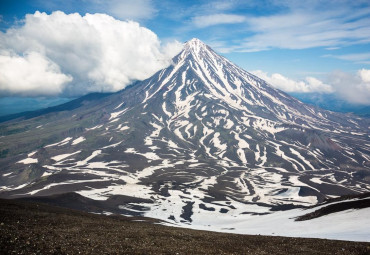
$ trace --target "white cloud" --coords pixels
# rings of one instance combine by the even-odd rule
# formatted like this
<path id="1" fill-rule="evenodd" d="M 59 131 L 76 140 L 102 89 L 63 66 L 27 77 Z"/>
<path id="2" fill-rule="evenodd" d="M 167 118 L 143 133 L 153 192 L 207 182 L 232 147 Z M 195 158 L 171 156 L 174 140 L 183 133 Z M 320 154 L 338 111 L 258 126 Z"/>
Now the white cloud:
<path id="1" fill-rule="evenodd" d="M 212 1 L 206 4 L 206 8 L 213 10 L 228 10 L 234 7 L 235 6 L 235 2 L 233 1 Z"/>
<path id="2" fill-rule="evenodd" d="M 313 77 L 306 77 L 304 81 L 296 81 L 277 73 L 270 75 L 267 73 L 260 70 L 252 71 L 251 73 L 266 81 L 274 87 L 289 93 L 332 93 L 349 103 L 355 104 L 370 105 L 370 69 L 361 69 L 354 74 L 341 71 L 335 71 L 328 75 L 327 84 Z"/>
<path id="3" fill-rule="evenodd" d="M 306 77 L 304 81 L 296 81 L 286 77 L 278 73 L 275 73 L 271 75 L 267 73 L 260 70 L 250 72 L 253 74 L 264 80 L 270 84 L 274 87 L 286 92 L 309 93 L 317 92 L 322 93 L 332 93 L 333 89 L 331 85 L 326 84 L 319 80 L 313 77 Z"/>
<path id="4" fill-rule="evenodd" d="M 288 1 L 288 5 L 290 5 L 284 13 L 265 16 L 251 17 L 246 20 L 246 28 L 252 35 L 247 37 L 238 45 L 239 51 L 244 51 L 249 52 L 265 50 L 276 48 L 295 49 L 303 49 L 317 47 L 335 48 L 349 45 L 370 43 L 370 7 L 354 7 L 350 1 L 330 2 L 316 1 L 312 3 L 303 1 L 294 2 Z"/>
<path id="5" fill-rule="evenodd" d="M 77 95 L 95 91 L 116 91 L 122 89 L 133 81 L 145 79 L 159 70 L 169 65 L 173 56 L 181 50 L 181 43 L 175 42 L 162 47 L 159 40 L 153 32 L 132 21 L 121 21 L 104 14 L 87 14 L 83 16 L 76 14 L 68 14 L 58 11 L 49 15 L 39 12 L 27 15 L 23 26 L 8 29 L 5 33 L 0 32 L 0 51 L 7 52 L 13 51 L 18 57 L 26 54 L 25 61 L 29 63 L 40 64 L 40 68 L 53 65 L 53 68 L 45 69 L 47 73 L 59 74 L 73 79 L 73 81 L 66 79 L 58 85 L 53 83 L 48 85 L 44 83 L 45 93 L 57 94 L 61 92 L 71 95 Z M 2 87 L 6 86 L 8 91 L 21 92 L 17 87 L 19 81 L 9 79 L 6 85 L 1 84 Z M 1 67 L 0 71 L 5 77 L 11 70 Z M 39 61 L 31 60 L 27 52 L 33 52 L 30 56 L 38 55 Z M 32 83 L 35 79 L 25 82 L 31 88 L 37 85 Z M 23 86 L 23 93 L 31 90 Z M 48 65 L 41 61 L 40 59 L 47 61 Z M 13 65 L 18 62 L 12 61 Z M 24 64 L 23 69 L 28 65 Z"/>
<path id="6" fill-rule="evenodd" d="M 245 17 L 240 15 L 226 14 L 211 14 L 213 15 L 197 16 L 192 18 L 192 21 L 195 26 L 200 27 L 205 27 L 222 24 L 227 24 L 240 23 L 245 21 L 246 19 Z"/>
<path id="7" fill-rule="evenodd" d="M 41 95 L 46 96 L 61 93 L 66 83 L 72 81 L 72 77 L 61 73 L 59 67 L 54 63 L 41 54 L 36 52 L 30 52 L 23 56 L 14 55 L 9 52 L 3 52 L 0 56 L 0 93 L 12 95 L 12 94 L 25 95 Z"/>
<path id="8" fill-rule="evenodd" d="M 358 63 L 368 63 L 370 60 L 370 53 L 356 53 L 354 54 L 334 55 L 325 55 L 322 57 L 329 57 L 344 60 L 350 61 Z"/>
<path id="9" fill-rule="evenodd" d="M 163 55 L 164 60 L 168 61 L 168 60 L 173 58 L 175 56 L 180 53 L 180 52 L 183 48 L 183 44 L 176 40 L 174 40 L 167 42 L 161 49 L 161 51 Z"/>
<path id="10" fill-rule="evenodd" d="M 357 104 L 370 105 L 370 70 L 366 69 L 361 69 L 355 74 L 348 73 L 339 71 L 333 72 L 330 76 L 330 82 L 335 89 L 337 95 L 348 102 Z"/>
<path id="11" fill-rule="evenodd" d="M 358 71 L 358 74 L 362 81 L 366 83 L 370 83 L 370 70 L 364 69 L 362 69 Z"/>
<path id="12" fill-rule="evenodd" d="M 156 14 L 157 10 L 153 6 L 151 0 L 114 0 L 110 1 L 104 1 L 99 3 L 107 5 L 107 12 L 115 17 L 122 19 L 131 19 L 136 20 L 153 18 L 152 17 Z"/>
<path id="13" fill-rule="evenodd" d="M 80 1 L 72 0 L 54 0 L 50 1 L 40 0 L 33 0 L 37 2 L 35 6 L 44 9 L 42 10 L 53 11 L 58 10 L 63 11 L 66 13 L 78 12 L 82 14 L 87 13 L 104 13 L 119 19 L 124 20 L 128 19 L 133 20 L 144 20 L 153 18 L 157 12 L 153 5 L 153 0 L 78 0 Z"/>

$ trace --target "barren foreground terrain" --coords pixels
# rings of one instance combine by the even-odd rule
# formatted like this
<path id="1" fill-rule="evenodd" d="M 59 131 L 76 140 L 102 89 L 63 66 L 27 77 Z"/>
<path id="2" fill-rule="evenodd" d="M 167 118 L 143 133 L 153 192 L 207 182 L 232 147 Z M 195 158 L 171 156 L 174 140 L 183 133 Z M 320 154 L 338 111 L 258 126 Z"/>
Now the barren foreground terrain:
<path id="1" fill-rule="evenodd" d="M 328 240 L 263 236 L 241 235 L 191 230 L 160 225 L 158 221 L 142 218 L 97 215 L 63 208 L 55 207 L 40 203 L 34 203 L 12 200 L 0 200 L 0 254 L 127 254 L 370 254 L 370 243 L 350 242 Z"/>

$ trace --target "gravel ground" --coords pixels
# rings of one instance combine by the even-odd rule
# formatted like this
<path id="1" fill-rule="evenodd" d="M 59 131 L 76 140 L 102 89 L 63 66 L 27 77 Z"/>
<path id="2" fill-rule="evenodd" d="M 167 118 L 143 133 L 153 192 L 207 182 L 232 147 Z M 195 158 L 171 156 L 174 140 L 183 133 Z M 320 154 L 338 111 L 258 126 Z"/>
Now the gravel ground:
<path id="1" fill-rule="evenodd" d="M 194 230 L 162 226 L 155 220 L 143 218 L 129 218 L 121 216 L 107 216 L 90 214 L 63 208 L 55 207 L 43 204 L 12 200 L 0 200 L 0 254 L 370 254 L 370 243 L 351 242 L 316 239 L 277 237 L 229 234 Z"/>

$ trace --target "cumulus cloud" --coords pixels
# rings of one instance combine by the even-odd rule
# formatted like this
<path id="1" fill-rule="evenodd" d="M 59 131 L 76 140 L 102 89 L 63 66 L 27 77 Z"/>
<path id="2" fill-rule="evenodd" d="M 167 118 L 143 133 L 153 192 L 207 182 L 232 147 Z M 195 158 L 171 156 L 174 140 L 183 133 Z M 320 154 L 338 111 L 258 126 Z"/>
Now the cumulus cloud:
<path id="1" fill-rule="evenodd" d="M 0 32 L 0 54 L 4 62 L 11 62 L 14 68 L 17 69 L 16 64 L 21 62 L 24 70 L 24 85 L 20 86 L 19 81 L 15 76 L 11 74 L 12 70 L 1 65 L 0 72 L 3 78 L 0 82 L 0 88 L 7 88 L 8 93 L 19 93 L 27 95 L 35 94 L 29 89 L 41 85 L 45 94 L 55 94 L 63 93 L 67 95 L 78 95 L 96 91 L 116 91 L 122 89 L 133 81 L 145 79 L 159 70 L 169 65 L 173 56 L 181 50 L 182 45 L 175 41 L 162 46 L 156 35 L 151 31 L 132 21 L 121 21 L 104 14 L 87 14 L 83 16 L 76 13 L 68 14 L 58 11 L 49 15 L 45 13 L 38 12 L 27 15 L 22 26 L 9 29 L 4 33 Z M 36 73 L 52 75 L 58 77 L 54 83 L 39 82 L 35 77 L 26 75 L 32 71 L 31 66 L 38 65 Z M 12 56 L 4 53 L 14 52 Z M 43 91 L 41 88 L 34 91 Z"/>
<path id="2" fill-rule="evenodd" d="M 54 63 L 41 54 L 36 52 L 30 52 L 22 56 L 15 55 L 8 52 L 3 52 L 0 56 L 0 93 L 12 95 L 12 94 L 25 95 L 41 95 L 46 96 L 61 93 L 64 87 L 67 83 L 72 81 L 72 77 L 61 73 L 59 67 Z"/>
<path id="3" fill-rule="evenodd" d="M 316 92 L 321 93 L 332 93 L 333 89 L 331 85 L 326 84 L 319 80 L 313 77 L 306 77 L 304 81 L 296 81 L 286 77 L 278 73 L 275 73 L 271 75 L 267 73 L 260 70 L 250 72 L 253 74 L 264 80 L 270 84 L 274 87 L 287 92 L 308 93 L 312 93 Z"/>
<path id="4" fill-rule="evenodd" d="M 269 75 L 269 74 L 260 70 L 252 71 L 251 73 L 259 77 L 267 82 L 274 87 L 289 93 L 331 93 L 351 104 L 370 105 L 370 69 L 360 69 L 355 74 L 341 71 L 335 71 L 329 74 L 325 83 L 313 77 L 306 77 L 304 81 L 296 81 L 277 73 Z"/>
<path id="5" fill-rule="evenodd" d="M 244 16 L 231 14 L 211 14 L 213 15 L 197 16 L 192 18 L 192 21 L 195 26 L 200 27 L 205 27 L 217 25 L 222 24 L 227 24 L 240 23 L 245 21 L 246 19 Z"/>
<path id="6" fill-rule="evenodd" d="M 370 70 L 364 69 L 362 69 L 358 71 L 358 75 L 361 79 L 362 81 L 366 83 L 370 83 Z"/>
<path id="7" fill-rule="evenodd" d="M 337 95 L 348 102 L 356 104 L 370 105 L 370 69 L 361 69 L 354 74 L 338 71 L 332 73 L 329 78 L 332 85 L 335 88 Z"/>

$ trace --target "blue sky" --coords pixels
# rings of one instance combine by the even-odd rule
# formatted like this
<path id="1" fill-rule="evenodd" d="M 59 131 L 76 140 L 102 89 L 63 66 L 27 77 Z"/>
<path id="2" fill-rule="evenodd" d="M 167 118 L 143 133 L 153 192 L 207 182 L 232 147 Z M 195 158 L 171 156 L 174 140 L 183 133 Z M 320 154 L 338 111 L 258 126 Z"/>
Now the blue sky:
<path id="1" fill-rule="evenodd" d="M 357 1 L 338 0 L 329 1 L 315 0 L 308 1 L 290 0 L 248 1 L 231 0 L 227 1 L 113 0 L 109 1 L 97 0 L 56 0 L 52 1 L 30 0 L 1 0 L 0 11 L 0 97 L 73 97 L 94 91 L 117 91 L 135 80 L 145 78 L 169 63 L 169 59 L 179 50 L 182 42 L 197 37 L 238 65 L 266 80 L 274 86 L 289 93 L 316 93 L 334 96 L 351 104 L 370 105 L 370 1 Z M 13 70 L 20 70 L 16 75 Z M 129 61 L 132 66 L 126 65 Z"/>

